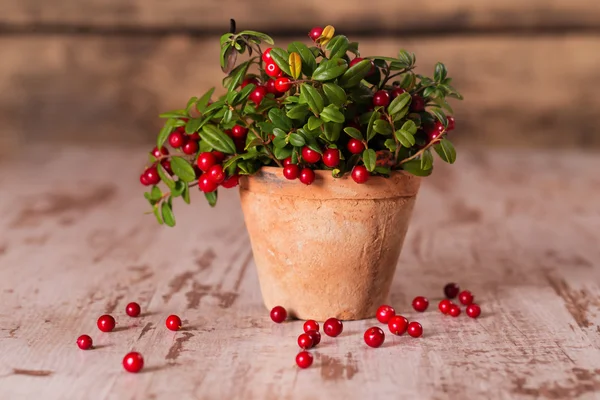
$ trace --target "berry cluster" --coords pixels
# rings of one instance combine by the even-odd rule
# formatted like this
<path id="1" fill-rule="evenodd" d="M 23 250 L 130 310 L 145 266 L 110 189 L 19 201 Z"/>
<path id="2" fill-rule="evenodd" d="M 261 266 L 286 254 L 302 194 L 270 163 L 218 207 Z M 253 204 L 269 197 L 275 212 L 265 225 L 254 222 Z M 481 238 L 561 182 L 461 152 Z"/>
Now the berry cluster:
<path id="1" fill-rule="evenodd" d="M 401 50 L 397 57 L 361 56 L 356 42 L 352 42 L 344 35 L 335 35 L 334 26 L 314 27 L 308 35 L 313 42 L 310 46 L 298 41 L 290 43 L 287 49 L 276 47 L 268 35 L 253 31 L 227 33 L 221 37 L 221 66 L 226 75 L 223 84 L 227 92 L 212 102 L 213 88 L 200 97 L 192 97 L 184 108 L 161 114 L 166 122 L 150 155 L 150 164 L 140 177 L 140 181 L 152 189 L 145 194 L 158 221 L 173 227 L 172 199 L 179 196 L 189 203 L 189 187 L 198 186 L 212 206 L 216 204 L 218 187 L 230 188 L 237 185 L 240 175 L 252 175 L 265 166 L 280 167 L 285 178 L 309 185 L 315 181 L 315 170 L 328 170 L 336 179 L 348 174 L 357 184 L 366 184 L 373 175 L 387 177 L 396 169 L 420 176 L 426 176 L 432 173 L 434 151 L 444 161 L 454 163 L 457 153 L 447 137 L 456 124 L 447 98 L 462 99 L 461 95 L 453 88 L 445 66 L 441 62 L 435 65 L 433 78 L 414 73 L 416 59 L 414 54 Z M 250 58 L 236 65 L 237 56 L 247 52 Z M 157 186 L 161 181 L 169 190 L 165 191 Z M 270 46 L 262 50 L 263 42 Z"/>
<path id="2" fill-rule="evenodd" d="M 440 301 L 438 308 L 444 314 L 454 317 L 458 317 L 461 313 L 461 309 L 459 305 L 453 303 L 451 299 L 458 297 L 459 302 L 466 307 L 466 312 L 469 317 L 476 318 L 481 314 L 481 309 L 479 305 L 473 302 L 474 298 L 473 294 L 467 290 L 460 291 L 459 286 L 455 283 L 448 283 L 444 288 L 444 293 L 447 298 Z"/>
<path id="3" fill-rule="evenodd" d="M 137 352 L 129 352 L 124 357 L 122 361 L 123 368 L 129 372 L 136 373 L 142 370 L 144 363 L 143 356 Z M 106 333 L 111 332 L 115 329 L 116 323 L 115 318 L 110 315 L 106 314 L 99 317 L 97 321 L 97 326 L 99 330 Z M 175 315 L 170 315 L 165 321 L 167 329 L 174 331 L 181 329 L 182 323 L 181 319 Z M 85 334 L 78 337 L 77 342 L 78 347 L 83 350 L 88 350 L 93 348 L 93 341 L 90 336 Z M 138 317 L 141 312 L 141 308 L 139 304 L 135 302 L 132 302 L 127 304 L 125 311 L 128 316 L 133 317 Z"/>

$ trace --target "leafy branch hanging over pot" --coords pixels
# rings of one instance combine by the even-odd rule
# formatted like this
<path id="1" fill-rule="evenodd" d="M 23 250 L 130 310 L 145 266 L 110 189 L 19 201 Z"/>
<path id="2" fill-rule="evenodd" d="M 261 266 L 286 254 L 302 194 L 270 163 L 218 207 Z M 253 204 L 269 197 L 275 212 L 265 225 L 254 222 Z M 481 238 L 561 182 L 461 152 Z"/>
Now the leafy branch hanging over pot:
<path id="1" fill-rule="evenodd" d="M 296 40 L 285 48 L 275 47 L 272 38 L 265 34 L 248 30 L 236 33 L 234 29 L 220 38 L 220 65 L 227 75 L 222 82 L 227 92 L 213 102 L 214 87 L 200 97 L 191 97 L 185 108 L 160 114 L 166 121 L 158 136 L 157 146 L 150 154 L 150 165 L 140 177 L 142 184 L 153 187 L 145 194 L 159 223 L 175 226 L 172 204 L 173 197 L 181 197 L 188 204 L 190 187 L 198 186 L 212 206 L 216 204 L 218 187 L 229 188 L 237 186 L 239 175 L 253 175 L 263 166 L 280 166 L 285 178 L 309 185 L 315 180 L 315 169 L 328 169 L 336 179 L 350 173 L 356 184 L 365 184 L 371 175 L 389 176 L 392 170 L 402 170 L 418 176 L 429 176 L 433 168 L 432 148 L 444 162 L 455 163 L 456 151 L 446 136 L 454 127 L 453 111 L 446 98 L 463 99 L 452 86 L 443 63 L 435 64 L 433 79 L 414 73 L 416 58 L 414 54 L 401 49 L 396 58 L 379 56 L 361 57 L 357 42 L 350 42 L 345 35 L 334 35 L 334 26 L 312 28 L 308 36 L 315 42 L 312 47 Z M 238 55 L 248 53 L 249 59 L 236 65 Z M 169 190 L 164 192 L 157 186 L 161 180 Z M 173 154 L 165 147 L 167 143 L 174 149 Z M 272 46 L 263 50 L 264 44 Z"/>

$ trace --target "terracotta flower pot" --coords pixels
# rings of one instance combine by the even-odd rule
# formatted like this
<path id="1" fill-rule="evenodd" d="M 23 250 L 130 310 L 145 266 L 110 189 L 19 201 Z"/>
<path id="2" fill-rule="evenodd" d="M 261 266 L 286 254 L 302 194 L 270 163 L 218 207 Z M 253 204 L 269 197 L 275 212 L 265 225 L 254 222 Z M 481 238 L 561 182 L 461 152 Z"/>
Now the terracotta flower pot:
<path id="1" fill-rule="evenodd" d="M 330 317 L 350 320 L 374 317 L 377 307 L 386 302 L 419 187 L 421 178 L 395 171 L 390 178 L 371 177 L 366 184 L 358 185 L 349 177 L 334 179 L 329 171 L 316 171 L 316 181 L 308 187 L 297 181 L 289 181 L 283 177 L 281 168 L 263 167 L 258 174 L 240 179 L 240 197 L 246 225 L 250 238 L 264 302 L 268 309 L 278 305 L 284 306 L 292 317 L 322 321 Z"/>

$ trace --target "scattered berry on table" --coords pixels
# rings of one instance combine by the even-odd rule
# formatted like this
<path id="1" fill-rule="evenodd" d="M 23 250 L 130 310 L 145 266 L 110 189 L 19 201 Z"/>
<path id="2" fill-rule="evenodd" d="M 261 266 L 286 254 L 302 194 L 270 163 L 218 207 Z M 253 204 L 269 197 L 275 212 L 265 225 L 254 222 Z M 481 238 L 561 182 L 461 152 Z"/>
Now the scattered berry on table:
<path id="1" fill-rule="evenodd" d="M 314 320 L 306 320 L 308 321 L 304 322 L 303 327 L 304 332 L 307 332 L 311 330 L 318 331 L 319 331 L 319 323 Z"/>
<path id="2" fill-rule="evenodd" d="M 407 331 L 410 336 L 416 338 L 421 336 L 423 332 L 423 330 L 422 326 L 419 322 L 413 321 L 408 324 L 408 328 Z"/>
<path id="3" fill-rule="evenodd" d="M 452 305 L 451 305 L 448 311 L 448 314 L 453 317 L 457 317 L 460 315 L 461 311 L 460 307 L 454 304 Z"/>
<path id="4" fill-rule="evenodd" d="M 270 315 L 271 318 L 273 322 L 277 323 L 281 323 L 286 320 L 287 316 L 287 312 L 285 308 L 281 306 L 276 306 L 271 310 Z"/>
<path id="5" fill-rule="evenodd" d="M 451 299 L 455 298 L 458 294 L 460 290 L 459 286 L 455 283 L 447 283 L 444 288 L 444 292 L 445 296 L 449 299 Z"/>
<path id="6" fill-rule="evenodd" d="M 301 368 L 307 368 L 311 366 L 313 362 L 313 357 L 311 353 L 307 351 L 303 351 L 299 353 L 298 353 L 296 357 L 296 364 Z"/>
<path id="7" fill-rule="evenodd" d="M 169 316 L 168 316 L 165 322 L 167 329 L 171 330 L 172 331 L 177 331 L 181 329 L 182 323 L 181 319 L 176 315 L 171 315 Z"/>
<path id="8" fill-rule="evenodd" d="M 388 327 L 391 333 L 395 335 L 402 335 L 407 331 L 408 325 L 408 320 L 404 317 L 400 315 L 395 315 L 390 319 L 388 323 Z"/>
<path id="9" fill-rule="evenodd" d="M 378 327 L 371 327 L 365 331 L 364 336 L 364 340 L 367 345 L 374 348 L 380 347 L 384 343 L 385 337 L 383 330 Z"/>
<path id="10" fill-rule="evenodd" d="M 481 313 L 481 311 L 480 306 L 474 303 L 473 303 L 468 306 L 467 305 L 466 311 L 467 315 L 472 318 L 478 318 Z"/>
<path id="11" fill-rule="evenodd" d="M 395 316 L 395 309 L 392 307 L 388 305 L 382 305 L 377 309 L 376 316 L 377 320 L 382 323 L 387 323 L 389 322 L 391 318 Z"/>
<path id="12" fill-rule="evenodd" d="M 126 314 L 131 317 L 135 317 L 139 316 L 141 312 L 141 308 L 139 304 L 135 302 L 132 302 L 126 305 Z"/>
<path id="13" fill-rule="evenodd" d="M 93 344 L 92 338 L 88 335 L 82 335 L 78 337 L 77 342 L 78 347 L 83 350 L 87 350 L 91 348 L 92 348 Z"/>
<path id="14" fill-rule="evenodd" d="M 342 321 L 341 321 L 336 318 L 328 318 L 323 325 L 323 332 L 327 335 L 331 337 L 336 337 L 340 335 L 342 333 L 343 329 L 343 325 Z"/>
<path id="15" fill-rule="evenodd" d="M 441 300 L 438 306 L 439 310 L 444 314 L 448 314 L 450 307 L 454 304 L 448 299 L 444 299 L 442 300 Z"/>
<path id="16" fill-rule="evenodd" d="M 315 330 L 310 330 L 306 332 L 311 338 L 313 341 L 313 347 L 318 345 L 320 343 L 321 339 L 321 335 L 319 331 Z"/>
<path id="17" fill-rule="evenodd" d="M 474 297 L 470 291 L 466 290 L 465 290 L 461 292 L 460 291 L 459 297 L 458 295 L 459 300 L 463 305 L 467 305 L 467 306 L 473 303 Z"/>
<path id="18" fill-rule="evenodd" d="M 114 329 L 116 324 L 115 319 L 110 315 L 105 315 L 107 314 L 100 316 L 97 321 L 97 325 L 99 329 L 103 332 L 110 332 Z"/>
<path id="19" fill-rule="evenodd" d="M 309 349 L 314 346 L 314 344 L 312 336 L 306 333 L 303 333 L 298 336 L 297 341 L 298 344 L 300 348 L 305 349 Z"/>
<path id="20" fill-rule="evenodd" d="M 429 303 L 428 299 L 422 296 L 418 296 L 413 299 L 412 305 L 415 310 L 419 312 L 425 312 L 428 307 Z"/>
<path id="21" fill-rule="evenodd" d="M 125 370 L 132 373 L 136 373 L 142 370 L 144 364 L 144 360 L 141 354 L 137 352 L 131 352 L 126 354 L 123 360 L 123 366 Z"/>

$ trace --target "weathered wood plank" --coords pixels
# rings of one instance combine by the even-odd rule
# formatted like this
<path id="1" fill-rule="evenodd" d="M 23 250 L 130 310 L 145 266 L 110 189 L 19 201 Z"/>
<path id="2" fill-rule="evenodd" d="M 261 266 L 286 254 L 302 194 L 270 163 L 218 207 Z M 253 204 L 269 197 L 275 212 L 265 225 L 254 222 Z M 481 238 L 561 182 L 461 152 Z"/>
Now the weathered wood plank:
<path id="1" fill-rule="evenodd" d="M 33 0 L 12 1 L 4 0 L 0 2 L 1 11 L 0 23 L 30 26 L 45 25 L 99 27 L 114 27 L 186 29 L 219 33 L 228 29 L 229 18 L 237 18 L 241 29 L 308 31 L 314 23 L 330 24 L 350 30 L 397 31 L 436 31 L 561 28 L 566 27 L 584 27 L 597 28 L 600 21 L 600 11 L 593 0 L 532 0 L 525 2 L 514 0 L 498 2 L 473 0 L 463 1 L 454 0 L 450 1 L 422 0 L 418 5 L 405 1 L 374 0 L 367 3 L 336 0 L 325 5 L 317 0 L 309 0 L 293 3 L 262 0 L 250 2 L 235 0 L 192 2 L 182 0 L 174 0 L 167 2 L 156 0 L 87 0 L 79 3 L 77 8 L 68 0 L 48 2 Z"/>
<path id="2" fill-rule="evenodd" d="M 391 302 L 399 312 L 422 323 L 426 334 L 421 338 L 388 337 L 383 349 L 369 349 L 362 342 L 362 332 L 377 321 L 348 322 L 339 339 L 323 338 L 311 369 L 299 372 L 293 364 L 300 321 L 273 325 L 262 305 L 249 245 L 235 191 L 221 193 L 219 206 L 211 210 L 197 195 L 192 206 L 175 205 L 179 224 L 174 230 L 156 225 L 152 217 L 142 215 L 144 204 L 136 178 L 142 165 L 141 149 L 100 149 L 33 146 L 22 160 L 0 165 L 0 208 L 11 212 L 0 213 L 0 302 L 4 309 L 0 314 L 0 398 L 135 398 L 229 399 L 392 398 L 453 399 L 457 398 L 530 399 L 596 398 L 600 393 L 600 286 L 600 251 L 596 243 L 600 220 L 594 198 L 599 197 L 598 154 L 463 151 L 454 167 L 440 165 L 432 177 L 424 181 L 393 285 Z M 452 280 L 473 291 L 484 312 L 479 320 L 443 317 L 435 309 L 443 284 Z M 121 357 L 132 348 L 145 354 L 148 372 L 133 376 L 121 371 Z M 116 315 L 119 331 L 102 335 L 95 327 L 95 318 L 106 311 Z M 163 327 L 165 316 L 176 312 L 184 319 L 186 330 L 174 334 Z M 82 353 L 73 342 L 80 333 L 91 333 L 99 347 Z M 432 303 L 426 314 L 412 312 L 409 305 L 414 295 L 427 295 Z M 124 316 L 125 303 L 138 300 L 147 313 L 137 320 Z"/>
<path id="3" fill-rule="evenodd" d="M 2 38 L 0 43 L 4 56 L 0 68 L 0 120 L 5 128 L 3 135 L 35 139 L 134 142 L 151 141 L 160 127 L 159 112 L 180 107 L 192 96 L 203 92 L 212 86 L 220 86 L 222 75 L 218 65 L 218 39 L 192 39 L 178 36 L 161 39 L 143 38 L 102 38 L 94 37 L 68 38 L 51 36 L 40 38 Z M 456 104 L 457 140 L 487 144 L 538 146 L 600 146 L 600 133 L 595 113 L 600 107 L 595 85 L 588 83 L 600 81 L 600 52 L 600 36 L 568 36 L 561 38 L 502 38 L 386 39 L 362 41 L 363 54 L 395 55 L 400 47 L 416 51 L 420 70 L 430 74 L 436 60 L 445 61 L 457 87 L 461 89 L 467 100 Z"/>

